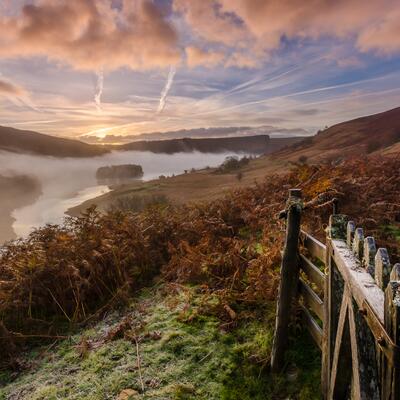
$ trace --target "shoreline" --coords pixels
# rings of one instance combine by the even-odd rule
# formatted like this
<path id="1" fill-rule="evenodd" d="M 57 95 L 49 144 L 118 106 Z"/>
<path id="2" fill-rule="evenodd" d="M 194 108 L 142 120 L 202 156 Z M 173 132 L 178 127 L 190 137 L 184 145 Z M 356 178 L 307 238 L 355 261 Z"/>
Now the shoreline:
<path id="1" fill-rule="evenodd" d="M 211 168 L 205 168 L 182 174 L 145 181 L 138 181 L 133 183 L 120 185 L 112 187 L 109 193 L 88 200 L 77 206 L 71 208 L 66 211 L 67 215 L 75 217 L 79 216 L 91 206 L 95 205 L 100 212 L 105 212 L 121 199 L 132 197 L 144 198 L 149 197 L 161 197 L 167 199 L 169 204 L 176 205 L 194 202 L 201 202 L 211 200 L 217 198 L 233 189 L 252 185 L 263 180 L 268 176 L 276 174 L 286 173 L 290 168 L 289 162 L 285 160 L 275 159 L 269 156 L 261 156 L 250 161 L 246 166 L 228 173 L 216 173 L 217 167 Z M 240 171 L 240 178 L 237 177 Z"/>
<path id="2" fill-rule="evenodd" d="M 13 224 L 15 220 L 12 215 L 15 210 L 29 205 L 35 202 L 41 194 L 41 185 L 35 178 L 25 175 L 18 175 L 7 177 L 0 175 L 0 191 L 2 194 L 0 200 L 0 207 L 2 211 L 2 217 L 0 221 L 0 245 L 17 238 L 17 236 L 13 228 Z"/>

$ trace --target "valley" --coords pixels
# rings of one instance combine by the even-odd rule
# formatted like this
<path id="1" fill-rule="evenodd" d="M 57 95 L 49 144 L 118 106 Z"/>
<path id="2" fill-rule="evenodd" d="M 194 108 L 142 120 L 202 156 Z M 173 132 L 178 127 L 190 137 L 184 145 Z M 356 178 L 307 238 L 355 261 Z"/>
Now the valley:
<path id="1" fill-rule="evenodd" d="M 347 159 L 370 156 L 379 157 L 394 157 L 399 155 L 400 125 L 400 107 L 386 112 L 341 123 L 321 131 L 316 135 L 291 144 L 268 155 L 263 155 L 251 160 L 249 164 L 240 169 L 240 179 L 238 179 L 238 170 L 222 174 L 217 172 L 215 168 L 204 169 L 165 179 L 156 179 L 149 182 L 137 182 L 114 187 L 112 191 L 104 195 L 86 202 L 69 210 L 68 214 L 76 216 L 92 205 L 96 205 L 101 211 L 105 211 L 117 203 L 119 198 L 140 197 L 163 196 L 172 204 L 183 204 L 187 202 L 203 201 L 217 198 L 232 189 L 252 185 L 257 182 L 261 182 L 265 177 L 277 174 L 281 175 L 286 173 L 296 164 L 340 163 Z"/>
<path id="2" fill-rule="evenodd" d="M 0 400 L 400 400 L 400 1 L 152 0 L 0 0 Z"/>

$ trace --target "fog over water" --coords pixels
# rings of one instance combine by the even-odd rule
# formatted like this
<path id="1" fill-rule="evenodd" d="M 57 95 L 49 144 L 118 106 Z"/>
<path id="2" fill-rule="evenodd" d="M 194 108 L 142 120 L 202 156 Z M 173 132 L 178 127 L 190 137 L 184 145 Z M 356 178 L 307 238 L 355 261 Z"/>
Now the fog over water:
<path id="1" fill-rule="evenodd" d="M 221 153 L 217 154 L 193 152 L 194 153 L 156 154 L 149 152 L 127 151 L 116 151 L 102 156 L 89 158 L 59 158 L 0 152 L 0 175 L 6 176 L 21 175 L 28 175 L 37 179 L 40 183 L 42 193 L 34 204 L 14 210 L 12 215 L 15 220 L 13 228 L 18 237 L 27 235 L 32 228 L 41 226 L 47 223 L 58 223 L 62 222 L 66 210 L 87 200 L 107 192 L 109 188 L 103 185 L 98 185 L 95 176 L 97 169 L 102 166 L 125 164 L 138 164 L 142 166 L 144 173 L 143 180 L 150 180 L 162 175 L 182 174 L 185 169 L 198 168 L 209 166 L 216 166 L 222 163 L 224 159 L 233 153 Z"/>

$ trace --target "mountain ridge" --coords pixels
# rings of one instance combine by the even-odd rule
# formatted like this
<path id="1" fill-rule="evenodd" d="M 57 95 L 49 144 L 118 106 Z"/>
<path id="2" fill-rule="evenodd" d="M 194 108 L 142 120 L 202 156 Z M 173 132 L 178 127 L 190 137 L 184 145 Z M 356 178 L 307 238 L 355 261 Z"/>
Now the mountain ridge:
<path id="1" fill-rule="evenodd" d="M 300 157 L 315 161 L 332 160 L 336 158 L 348 158 L 375 153 L 384 154 L 388 154 L 389 148 L 391 153 L 395 152 L 400 140 L 400 106 L 380 113 L 360 117 L 347 121 L 342 122 L 320 131 L 314 136 L 306 139 L 302 142 L 287 148 L 275 154 L 275 157 L 282 157 L 294 160 Z"/>
<path id="2" fill-rule="evenodd" d="M 301 141 L 305 137 L 271 138 L 267 135 L 263 135 L 202 138 L 187 138 L 156 140 L 149 140 L 135 141 L 120 145 L 108 145 L 90 144 L 73 139 L 68 139 L 44 134 L 28 130 L 20 130 L 15 128 L 0 126 L 0 150 L 18 153 L 33 154 L 42 156 L 65 157 L 90 157 L 103 155 L 113 150 L 128 151 L 149 151 L 155 153 L 161 153 L 170 154 L 197 151 L 205 153 L 232 152 L 258 154 L 269 154 L 291 144 Z"/>
<path id="3" fill-rule="evenodd" d="M 76 140 L 57 137 L 44 134 L 28 130 L 20 130 L 15 128 L 0 126 L 0 150 L 18 153 L 26 153 L 44 156 L 65 157 L 89 157 L 102 155 L 110 151 L 108 149 L 92 145 Z"/>

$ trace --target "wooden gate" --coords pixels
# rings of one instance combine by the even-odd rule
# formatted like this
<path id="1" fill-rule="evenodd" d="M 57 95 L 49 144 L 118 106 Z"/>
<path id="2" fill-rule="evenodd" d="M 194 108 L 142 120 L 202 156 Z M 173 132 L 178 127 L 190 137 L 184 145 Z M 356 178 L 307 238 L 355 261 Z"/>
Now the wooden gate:
<path id="1" fill-rule="evenodd" d="M 284 366 L 284 358 L 288 340 L 288 326 L 294 299 L 298 301 L 303 323 L 322 352 L 321 385 L 323 398 L 327 399 L 400 400 L 400 264 L 391 265 L 387 250 L 383 248 L 376 248 L 375 239 L 370 236 L 364 237 L 363 229 L 357 226 L 344 215 L 332 214 L 327 229 L 326 246 L 300 228 L 301 215 L 304 205 L 301 199 L 301 191 L 293 188 L 289 193 L 289 198 L 284 216 L 287 222 L 285 243 L 282 262 L 280 288 L 277 306 L 276 326 L 272 354 L 272 370 L 278 373 Z"/>

